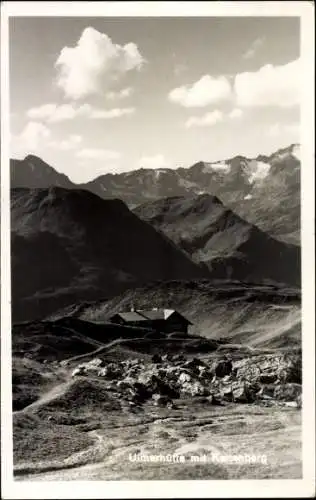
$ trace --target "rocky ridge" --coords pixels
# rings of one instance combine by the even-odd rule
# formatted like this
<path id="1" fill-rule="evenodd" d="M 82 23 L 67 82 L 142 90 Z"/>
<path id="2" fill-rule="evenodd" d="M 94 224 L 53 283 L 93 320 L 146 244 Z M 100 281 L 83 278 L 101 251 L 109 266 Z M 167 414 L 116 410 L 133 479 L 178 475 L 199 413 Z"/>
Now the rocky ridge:
<path id="1" fill-rule="evenodd" d="M 187 398 L 204 397 L 207 404 L 220 405 L 226 402 L 241 403 L 256 403 L 275 404 L 281 401 L 290 406 L 299 407 L 301 394 L 301 363 L 299 354 L 260 354 L 235 360 L 226 355 L 209 361 L 196 357 L 189 359 L 181 355 L 162 355 L 154 354 L 149 362 L 138 359 L 107 363 L 99 358 L 94 358 L 88 362 L 79 364 L 72 370 L 72 377 L 99 377 L 105 382 L 105 390 L 116 393 L 118 398 L 127 400 L 131 406 L 138 405 L 150 401 L 155 405 L 161 405 L 173 408 L 178 398 Z"/>

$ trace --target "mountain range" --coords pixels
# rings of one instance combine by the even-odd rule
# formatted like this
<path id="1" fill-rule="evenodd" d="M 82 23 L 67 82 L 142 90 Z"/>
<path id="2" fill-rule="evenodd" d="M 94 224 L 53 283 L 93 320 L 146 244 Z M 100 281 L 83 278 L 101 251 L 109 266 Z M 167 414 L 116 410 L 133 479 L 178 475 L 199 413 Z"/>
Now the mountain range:
<path id="1" fill-rule="evenodd" d="M 12 265 L 12 308 L 14 321 L 20 321 L 43 317 L 55 310 L 77 301 L 113 296 L 128 288 L 154 280 L 202 278 L 206 271 L 192 260 L 163 235 L 134 215 L 121 200 L 103 200 L 90 192 L 82 190 L 69 190 L 58 187 L 32 189 L 20 188 L 11 189 L 11 243 Z"/>
<path id="2" fill-rule="evenodd" d="M 299 285 L 300 279 L 300 250 L 297 246 L 280 242 L 246 221 L 224 206 L 218 198 L 207 194 L 197 196 L 165 198 L 144 204 L 134 210 L 137 215 L 167 236 L 180 248 L 186 252 L 196 263 L 206 265 L 213 277 L 245 281 L 246 280 L 261 283 L 268 280 Z"/>
<path id="3" fill-rule="evenodd" d="M 239 157 L 217 164 L 200 162 L 187 169 L 140 170 L 121 174 L 107 174 L 79 187 L 36 156 L 29 155 L 23 160 L 11 160 L 11 237 L 12 269 L 12 309 L 14 322 L 41 319 L 72 304 L 96 300 L 109 300 L 125 291 L 134 289 L 152 282 L 161 283 L 173 280 L 222 280 L 263 285 L 300 286 L 300 247 L 290 242 L 297 241 L 299 222 L 299 165 L 297 146 L 291 146 L 268 157 L 258 157 L 255 161 Z"/>
<path id="4" fill-rule="evenodd" d="M 11 160 L 11 187 L 25 187 L 34 188 L 56 186 L 72 189 L 85 189 L 104 199 L 117 198 L 123 200 L 132 209 L 147 202 L 167 197 L 182 196 L 194 196 L 202 194 L 210 194 L 219 198 L 225 206 L 247 221 L 281 241 L 300 245 L 300 146 L 295 143 L 268 156 L 260 155 L 254 159 L 238 156 L 223 161 L 213 162 L 200 161 L 188 168 L 170 169 L 166 168 L 150 169 L 140 169 L 129 172 L 102 175 L 87 183 L 78 185 L 71 182 L 67 176 L 58 172 L 38 157 L 31 155 L 26 156 L 24 160 Z"/>
<path id="5" fill-rule="evenodd" d="M 148 212 L 153 208 L 150 204 L 139 208 L 141 218 L 132 212 L 121 200 L 104 200 L 85 190 L 52 187 L 35 189 L 17 188 L 11 190 L 12 306 L 14 322 L 42 318 L 70 304 L 88 300 L 109 299 L 122 292 L 153 281 L 216 279 L 236 279 L 243 281 L 261 283 L 273 282 L 299 285 L 300 278 L 299 265 L 300 253 L 298 247 L 278 241 L 246 222 L 224 207 L 219 200 L 209 195 L 201 195 L 193 198 L 165 199 L 154 205 L 159 217 L 148 217 Z"/>

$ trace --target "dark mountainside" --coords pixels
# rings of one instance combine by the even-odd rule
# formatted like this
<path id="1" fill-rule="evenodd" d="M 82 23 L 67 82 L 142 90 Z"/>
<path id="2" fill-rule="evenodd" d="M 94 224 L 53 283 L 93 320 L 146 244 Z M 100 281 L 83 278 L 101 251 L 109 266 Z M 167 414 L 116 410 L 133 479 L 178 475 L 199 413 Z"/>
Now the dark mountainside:
<path id="1" fill-rule="evenodd" d="M 269 280 L 297 285 L 300 283 L 300 249 L 296 246 L 279 242 L 247 222 L 225 207 L 217 197 L 205 194 L 204 195 L 166 198 L 147 203 L 135 209 L 134 213 L 168 236 L 179 247 L 185 251 L 197 263 L 207 265 L 213 277 L 245 281 L 246 280 L 259 283 Z"/>
<path id="2" fill-rule="evenodd" d="M 263 283 L 268 281 L 299 285 L 299 252 L 297 248 L 276 241 L 225 209 L 218 199 L 206 195 L 192 199 L 170 200 L 162 200 L 155 206 L 168 216 L 163 221 L 171 228 L 159 227 L 167 236 L 133 214 L 121 200 L 103 200 L 87 191 L 66 189 L 54 187 L 47 189 L 30 189 L 22 188 L 12 190 L 12 271 L 13 315 L 14 321 L 41 318 L 76 301 L 110 298 L 129 288 L 155 280 L 190 279 L 207 277 L 221 279 L 233 279 Z M 184 226 L 191 229 L 184 238 L 182 231 Z"/>
<path id="3" fill-rule="evenodd" d="M 126 289 L 153 280 L 185 279 L 200 278 L 206 275 L 206 271 L 194 263 L 170 241 L 151 226 L 134 215 L 121 200 L 103 200 L 88 191 L 67 189 L 55 187 L 47 189 L 31 189 L 21 188 L 11 190 L 12 271 L 12 290 L 13 320 L 18 321 L 39 318 L 77 301 L 96 299 L 102 297 L 112 297 Z"/>
<path id="4" fill-rule="evenodd" d="M 10 159 L 11 188 L 21 187 L 34 188 L 47 188 L 53 186 L 63 187 L 68 189 L 77 188 L 76 184 L 72 183 L 66 175 L 57 172 L 56 170 L 41 159 L 34 155 L 27 155 L 24 160 Z"/>
<path id="5" fill-rule="evenodd" d="M 257 225 L 260 229 L 281 240 L 300 245 L 300 173 L 299 146 L 294 144 L 286 148 L 281 149 L 269 156 L 258 156 L 255 160 L 240 156 L 219 162 L 209 162 L 201 161 L 188 168 L 169 169 L 163 168 L 154 170 L 142 169 L 120 174 L 105 174 L 87 183 L 76 186 L 65 176 L 56 172 L 39 158 L 29 155 L 23 161 L 11 160 L 11 187 L 47 187 L 57 185 L 68 188 L 81 188 L 86 189 L 105 199 L 120 198 L 132 208 L 146 202 L 166 197 L 189 196 L 206 193 L 219 197 L 225 205 L 250 223 Z"/>

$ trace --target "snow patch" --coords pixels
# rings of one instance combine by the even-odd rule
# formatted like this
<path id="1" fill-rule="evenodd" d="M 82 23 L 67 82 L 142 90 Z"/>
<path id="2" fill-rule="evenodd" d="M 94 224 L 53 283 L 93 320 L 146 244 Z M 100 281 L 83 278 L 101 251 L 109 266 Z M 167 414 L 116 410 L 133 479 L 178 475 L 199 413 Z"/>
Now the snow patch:
<path id="1" fill-rule="evenodd" d="M 271 164 L 260 161 L 254 160 L 250 160 L 247 165 L 246 172 L 248 175 L 248 180 L 250 184 L 252 184 L 258 181 L 265 179 L 268 175 L 271 168 Z"/>
<path id="2" fill-rule="evenodd" d="M 254 197 L 250 194 L 247 194 L 244 198 L 244 200 L 249 200 L 253 198 Z"/>
<path id="3" fill-rule="evenodd" d="M 197 184 L 188 180 L 181 178 L 180 177 L 178 182 L 179 186 L 189 189 L 198 187 L 197 186 Z"/>
<path id="4" fill-rule="evenodd" d="M 216 171 L 224 173 L 229 173 L 231 169 L 231 165 L 226 163 L 227 162 L 219 161 L 221 162 L 209 163 L 205 163 L 205 165 L 202 171 L 204 173 L 208 173 L 211 171 Z"/>
<path id="5" fill-rule="evenodd" d="M 155 168 L 154 173 L 155 180 L 158 180 L 161 175 L 161 174 L 166 173 L 168 173 L 168 169 L 156 169 Z"/>

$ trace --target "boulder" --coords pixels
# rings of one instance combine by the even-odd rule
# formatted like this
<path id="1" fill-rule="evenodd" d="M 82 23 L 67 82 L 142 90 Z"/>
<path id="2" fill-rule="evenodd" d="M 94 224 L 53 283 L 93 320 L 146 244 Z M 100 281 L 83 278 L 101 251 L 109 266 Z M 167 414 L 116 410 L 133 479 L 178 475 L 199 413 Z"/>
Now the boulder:
<path id="1" fill-rule="evenodd" d="M 98 367 L 102 365 L 102 360 L 99 358 L 95 358 L 93 359 L 87 363 L 87 366 L 92 367 Z"/>
<path id="2" fill-rule="evenodd" d="M 122 380 L 118 381 L 116 385 L 119 390 L 125 390 L 133 386 L 136 381 L 130 377 L 127 377 Z"/>
<path id="3" fill-rule="evenodd" d="M 83 375 L 85 372 L 84 368 L 82 366 L 78 366 L 80 367 L 77 367 L 72 371 L 71 376 L 73 377 L 81 375 Z"/>
<path id="4" fill-rule="evenodd" d="M 216 406 L 220 406 L 221 404 L 221 403 L 220 399 L 213 394 L 210 395 L 206 397 L 206 402 L 207 402 L 211 404 Z"/>
<path id="5" fill-rule="evenodd" d="M 178 379 L 178 384 L 181 386 L 183 383 L 190 382 L 192 377 L 191 376 L 191 375 L 186 372 L 181 372 L 181 373 Z"/>
<path id="6" fill-rule="evenodd" d="M 275 385 L 271 384 L 266 384 L 268 385 L 261 386 L 260 390 L 256 392 L 256 398 L 259 399 L 272 399 L 274 395 Z"/>
<path id="7" fill-rule="evenodd" d="M 158 354 L 154 354 L 152 357 L 151 361 L 153 362 L 151 363 L 157 364 L 162 362 L 162 357 Z"/>
<path id="8" fill-rule="evenodd" d="M 153 387 L 153 391 L 157 392 L 162 395 L 168 396 L 170 398 L 178 398 L 179 396 L 179 391 L 174 387 L 172 385 L 165 382 L 163 380 L 157 379 Z"/>
<path id="9" fill-rule="evenodd" d="M 169 354 L 166 354 L 161 357 L 163 363 L 164 362 L 171 362 L 173 357 L 173 356 Z"/>
<path id="10" fill-rule="evenodd" d="M 97 375 L 101 377 L 106 377 L 108 373 L 108 371 L 107 367 L 103 367 L 99 369 Z"/>
<path id="11" fill-rule="evenodd" d="M 185 361 L 185 357 L 183 355 L 179 354 L 175 355 L 173 355 L 172 358 L 172 362 L 175 363 L 181 363 Z"/>
<path id="12" fill-rule="evenodd" d="M 227 385 L 229 386 L 224 386 L 220 388 L 219 395 L 220 399 L 222 400 L 231 401 L 229 402 L 233 401 L 233 393 L 231 385 Z M 218 398 L 218 395 L 217 396 Z"/>
<path id="13" fill-rule="evenodd" d="M 136 396 L 138 402 L 143 402 L 150 398 L 152 394 L 152 390 L 151 392 L 148 387 L 147 387 L 143 384 L 139 382 L 135 382 L 133 385 L 132 389 Z"/>
<path id="14" fill-rule="evenodd" d="M 273 396 L 276 400 L 285 401 L 294 401 L 301 395 L 302 389 L 301 385 L 300 384 L 292 383 L 286 383 L 284 384 L 279 384 L 275 386 L 275 388 Z"/>
<path id="15" fill-rule="evenodd" d="M 167 406 L 168 404 L 169 408 L 172 404 L 172 399 L 167 396 L 155 393 L 155 394 L 152 395 L 152 399 L 154 400 L 154 404 L 157 406 Z"/>
<path id="16" fill-rule="evenodd" d="M 232 361 L 228 360 L 221 360 L 223 361 L 219 361 L 215 368 L 215 373 L 216 377 L 221 378 L 225 377 L 226 375 L 230 375 L 232 371 Z"/>
<path id="17" fill-rule="evenodd" d="M 253 401 L 253 395 L 249 387 L 245 383 L 241 383 L 236 387 L 234 387 L 232 392 L 233 394 L 233 398 L 234 402 L 239 403 L 249 403 Z"/>
<path id="18" fill-rule="evenodd" d="M 302 394 L 299 394 L 296 398 L 296 400 L 297 408 L 301 409 L 302 407 Z"/>
<path id="19" fill-rule="evenodd" d="M 187 394 L 191 396 L 205 396 L 209 394 L 209 391 L 200 382 L 196 381 L 194 382 L 185 382 L 182 384 L 180 389 L 182 393 Z"/>
<path id="20" fill-rule="evenodd" d="M 285 369 L 285 382 L 292 383 L 296 383 L 301 384 L 302 382 L 302 366 L 301 359 L 298 355 L 294 357 L 289 359 L 287 367 Z"/>
<path id="21" fill-rule="evenodd" d="M 284 402 L 284 405 L 288 407 L 297 408 L 298 408 L 297 402 L 295 401 L 286 401 L 288 402 Z"/>
<path id="22" fill-rule="evenodd" d="M 130 360 L 127 362 L 131 365 L 129 366 L 134 366 L 139 364 L 140 362 L 141 361 L 137 358 Z"/>
<path id="23" fill-rule="evenodd" d="M 185 367 L 192 370 L 193 368 L 193 370 L 197 369 L 198 371 L 199 367 L 201 367 L 205 366 L 206 368 L 206 364 L 201 360 L 195 357 L 195 358 L 192 359 L 185 362 L 183 365 Z"/>
<path id="24" fill-rule="evenodd" d="M 265 374 L 261 374 L 259 378 L 259 382 L 263 384 L 272 384 L 276 382 L 278 378 L 276 373 L 267 373 Z"/>

